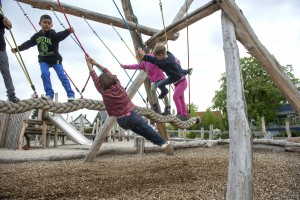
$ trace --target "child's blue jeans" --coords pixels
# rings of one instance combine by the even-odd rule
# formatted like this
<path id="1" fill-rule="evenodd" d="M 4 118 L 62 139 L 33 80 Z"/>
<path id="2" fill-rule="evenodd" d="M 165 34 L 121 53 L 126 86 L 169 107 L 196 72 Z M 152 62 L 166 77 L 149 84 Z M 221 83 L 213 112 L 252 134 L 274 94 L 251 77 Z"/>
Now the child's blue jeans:
<path id="1" fill-rule="evenodd" d="M 125 116 L 117 118 L 117 123 L 118 121 L 119 126 L 126 130 L 128 130 L 128 129 L 136 133 L 137 134 L 142 136 L 153 143 L 160 146 L 164 144 L 165 144 L 165 140 L 149 125 L 146 121 L 133 110 L 131 110 L 131 112 L 129 116 Z"/>
<path id="2" fill-rule="evenodd" d="M 50 70 L 49 72 L 50 67 L 53 67 L 64 88 L 66 92 L 68 97 L 75 97 L 75 94 L 71 87 L 69 80 L 64 72 L 63 66 L 60 64 L 50 64 L 45 62 L 41 62 L 40 65 L 41 73 L 41 77 L 43 82 L 44 90 L 46 94 L 46 96 L 48 96 L 53 99 L 54 95 L 54 90 L 53 92 L 50 76 Z"/>

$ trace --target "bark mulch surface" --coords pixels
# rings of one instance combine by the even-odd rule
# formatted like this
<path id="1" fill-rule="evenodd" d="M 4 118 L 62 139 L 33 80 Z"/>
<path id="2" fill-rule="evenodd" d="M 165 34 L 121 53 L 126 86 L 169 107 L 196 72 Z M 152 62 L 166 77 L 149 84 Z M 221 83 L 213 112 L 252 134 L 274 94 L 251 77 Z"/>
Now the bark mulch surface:
<path id="1" fill-rule="evenodd" d="M 177 150 L 174 156 L 167 156 L 162 153 L 150 153 L 143 155 L 111 155 L 99 157 L 92 163 L 85 163 L 81 160 L 49 162 L 36 162 L 13 164 L 0 164 L 0 199 L 197 199 L 218 200 L 226 198 L 226 189 L 228 169 L 228 147 L 222 146 L 211 148 L 198 148 Z M 271 199 L 300 200 L 300 153 L 277 152 L 266 150 L 254 150 L 253 155 L 253 199 L 260 200 Z"/>

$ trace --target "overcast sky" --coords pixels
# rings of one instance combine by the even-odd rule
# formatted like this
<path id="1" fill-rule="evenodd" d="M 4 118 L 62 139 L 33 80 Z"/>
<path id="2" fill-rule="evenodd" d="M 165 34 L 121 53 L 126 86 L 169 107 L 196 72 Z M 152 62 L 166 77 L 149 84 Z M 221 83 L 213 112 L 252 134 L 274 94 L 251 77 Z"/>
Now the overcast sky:
<path id="1" fill-rule="evenodd" d="M 295 76 L 300 78 L 300 62 L 299 58 L 300 50 L 300 0 L 262 0 L 258 1 L 236 0 L 237 4 L 244 14 L 262 44 L 277 58 L 281 65 L 292 64 Z M 225 69 L 221 24 L 221 12 L 219 11 L 189 26 L 189 37 L 190 67 L 195 68 L 191 77 L 190 89 L 191 93 L 190 101 L 198 106 L 198 111 L 203 111 L 210 107 L 215 91 L 219 89 L 220 85 L 218 81 Z M 67 15 L 69 20 L 76 34 L 87 53 L 118 76 L 123 86 L 127 85 L 129 79 L 116 60 L 93 32 L 82 18 Z M 60 43 L 60 52 L 63 58 L 63 64 L 64 68 L 78 88 L 82 89 L 88 76 L 88 72 L 83 53 L 70 36 Z M 15 0 L 6 0 L 1 3 L 4 13 L 12 22 L 13 26 L 12 31 L 18 45 L 29 39 L 35 32 Z M 111 26 L 88 21 L 102 40 L 121 63 L 128 64 L 137 62 Z M 164 29 L 158 0 L 143 1 L 139 0 L 131 0 L 133 10 L 138 19 L 140 24 L 157 29 Z M 10 51 L 8 43 L 7 48 L 11 72 L 13 78 L 17 96 L 21 99 L 29 99 L 33 91 L 14 55 Z M 96 0 L 61 0 L 61 2 L 115 17 L 121 18 L 112 0 Z M 26 65 L 27 69 L 39 95 L 44 93 L 37 56 L 38 54 L 37 47 L 21 52 Z M 180 32 L 180 36 L 177 40 L 168 42 L 169 49 L 181 62 L 183 68 L 187 68 L 188 59 L 187 48 L 187 39 L 186 28 Z M 38 23 L 41 15 L 48 14 L 53 17 L 53 27 L 57 32 L 64 30 L 51 11 L 37 9 L 25 4 L 20 4 L 36 28 L 40 29 Z M 185 0 L 162 0 L 164 19 L 166 25 L 170 25 Z M 55 72 L 51 69 L 51 78 L 54 90 L 59 93 L 59 102 L 66 102 L 67 96 Z M 91 80 L 83 94 L 84 98 L 103 100 L 94 87 Z M 119 33 L 133 52 L 133 47 L 129 31 L 117 28 Z M 77 117 L 80 113 L 87 114 L 87 118 L 92 121 L 96 115 L 96 111 L 81 110 L 70 114 L 73 118 Z M 203 0 L 195 0 L 190 8 L 189 13 L 208 2 Z M 145 106 L 138 92 L 132 100 L 136 105 Z M 0 98 L 7 99 L 2 78 L 0 86 L 1 91 Z M 55 12 L 66 27 L 69 27 L 62 13 Z M 249 56 L 243 47 L 239 44 L 240 57 Z M 12 45 L 14 45 L 9 32 L 6 30 L 6 36 Z M 146 98 L 145 88 L 141 86 L 140 93 Z M 122 12 L 120 0 L 115 0 L 118 7 Z M 185 94 L 187 103 L 189 102 L 188 89 Z M 144 35 L 142 40 L 146 41 L 149 37 Z M 127 71 L 131 77 L 133 71 Z M 80 95 L 74 90 L 78 99 Z M 174 103 L 171 109 L 175 109 Z"/>

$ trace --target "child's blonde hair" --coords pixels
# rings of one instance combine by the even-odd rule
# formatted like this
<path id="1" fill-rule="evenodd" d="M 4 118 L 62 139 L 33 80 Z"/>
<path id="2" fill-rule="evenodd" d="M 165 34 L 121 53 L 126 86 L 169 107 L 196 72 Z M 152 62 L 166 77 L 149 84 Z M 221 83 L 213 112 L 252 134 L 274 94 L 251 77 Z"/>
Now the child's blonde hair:
<path id="1" fill-rule="evenodd" d="M 153 50 L 153 54 L 155 55 L 159 55 L 162 54 L 164 56 L 168 55 L 167 54 L 166 48 L 164 44 L 162 43 L 157 43 L 154 48 Z"/>

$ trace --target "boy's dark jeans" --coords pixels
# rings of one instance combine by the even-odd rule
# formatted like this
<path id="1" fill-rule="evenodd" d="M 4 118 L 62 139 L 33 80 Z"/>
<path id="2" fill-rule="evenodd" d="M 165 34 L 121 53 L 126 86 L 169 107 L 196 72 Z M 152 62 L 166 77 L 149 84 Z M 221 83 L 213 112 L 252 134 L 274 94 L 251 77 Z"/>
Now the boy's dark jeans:
<path id="1" fill-rule="evenodd" d="M 128 130 L 128 129 L 136 133 L 137 134 L 142 136 L 153 143 L 160 146 L 164 144 L 166 142 L 165 141 L 146 121 L 133 110 L 131 110 L 131 114 L 129 116 L 125 116 L 117 118 L 117 123 L 118 121 L 119 126 L 126 130 Z"/>

